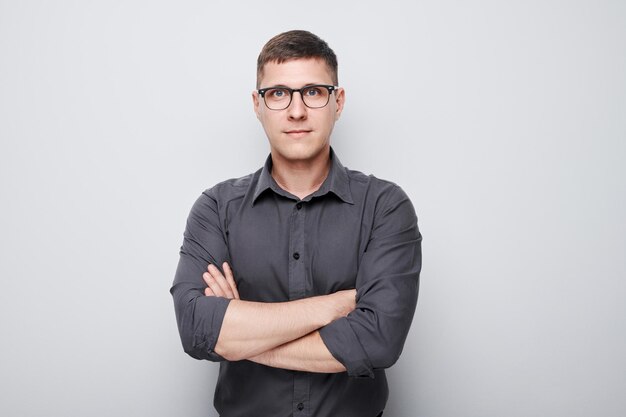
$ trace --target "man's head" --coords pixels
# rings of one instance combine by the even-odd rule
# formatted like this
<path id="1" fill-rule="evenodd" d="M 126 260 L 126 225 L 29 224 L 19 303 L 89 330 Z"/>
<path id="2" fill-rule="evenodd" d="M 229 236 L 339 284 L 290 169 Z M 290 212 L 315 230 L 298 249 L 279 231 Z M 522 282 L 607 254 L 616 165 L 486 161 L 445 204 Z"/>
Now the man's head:
<path id="1" fill-rule="evenodd" d="M 257 61 L 257 89 L 261 88 L 261 84 L 266 64 L 273 62 L 280 64 L 290 60 L 306 58 L 315 58 L 320 59 L 325 62 L 332 79 L 333 85 L 338 85 L 338 65 L 336 55 L 326 42 L 314 34 L 310 32 L 302 30 L 292 30 L 275 36 L 266 43 L 259 54 Z"/>
<path id="2" fill-rule="evenodd" d="M 309 163 L 322 161 L 328 155 L 332 130 L 342 111 L 345 98 L 344 88 L 337 88 L 337 58 L 326 42 L 307 31 L 290 31 L 275 36 L 264 46 L 258 58 L 257 75 L 257 89 L 252 94 L 254 110 L 264 129 L 269 141 L 274 163 Z"/>

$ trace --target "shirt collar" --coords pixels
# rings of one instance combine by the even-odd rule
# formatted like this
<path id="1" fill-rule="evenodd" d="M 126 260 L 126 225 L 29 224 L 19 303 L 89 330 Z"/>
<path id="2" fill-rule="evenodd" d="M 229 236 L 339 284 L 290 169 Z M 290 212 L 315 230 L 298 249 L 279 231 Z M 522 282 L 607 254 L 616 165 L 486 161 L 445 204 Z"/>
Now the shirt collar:
<path id="1" fill-rule="evenodd" d="M 321 196 L 331 192 L 347 204 L 354 204 L 350 188 L 349 177 L 346 171 L 339 159 L 335 154 L 331 147 L 330 152 L 331 167 L 328 176 L 319 189 L 306 199 L 307 200 L 313 197 Z M 253 206 L 261 194 L 268 189 L 272 189 L 275 192 L 281 195 L 286 195 L 284 190 L 279 187 L 271 175 L 272 164 L 271 153 L 267 158 L 263 168 L 262 168 L 254 193 L 252 202 Z"/>

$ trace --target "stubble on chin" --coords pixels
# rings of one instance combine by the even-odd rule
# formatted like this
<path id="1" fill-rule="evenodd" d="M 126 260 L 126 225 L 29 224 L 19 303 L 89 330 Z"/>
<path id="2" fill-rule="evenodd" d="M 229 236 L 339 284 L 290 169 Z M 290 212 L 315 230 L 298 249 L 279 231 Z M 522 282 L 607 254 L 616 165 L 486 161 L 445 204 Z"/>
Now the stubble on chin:
<path id="1" fill-rule="evenodd" d="M 303 143 L 284 143 L 280 146 L 272 147 L 272 154 L 286 162 L 304 162 L 313 161 L 323 154 L 328 154 L 329 150 L 329 144 L 325 143 L 320 146 L 315 146 L 309 143 L 301 142 Z"/>

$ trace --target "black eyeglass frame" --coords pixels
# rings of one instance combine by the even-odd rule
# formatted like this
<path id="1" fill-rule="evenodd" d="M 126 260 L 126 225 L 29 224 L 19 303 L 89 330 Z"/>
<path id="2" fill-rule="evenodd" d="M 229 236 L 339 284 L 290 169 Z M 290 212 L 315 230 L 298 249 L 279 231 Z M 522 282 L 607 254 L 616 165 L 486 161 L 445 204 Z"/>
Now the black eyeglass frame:
<path id="1" fill-rule="evenodd" d="M 316 109 L 323 108 L 329 104 L 331 94 L 339 88 L 339 86 L 318 84 L 312 85 L 307 85 L 298 89 L 293 89 L 288 87 L 280 86 L 276 86 L 259 89 L 257 90 L 258 94 L 262 97 L 265 105 L 269 110 L 273 110 L 278 111 L 287 109 L 290 105 L 293 99 L 294 92 L 298 92 L 305 106 L 309 108 Z M 311 89 L 309 88 L 321 87 L 327 89 L 329 93 L 327 101 L 323 106 L 315 107 L 309 106 L 305 101 L 301 90 Z M 290 99 L 288 103 L 284 108 L 276 109 L 269 107 L 265 99 L 265 93 L 268 91 L 273 89 L 284 90 L 289 91 Z"/>

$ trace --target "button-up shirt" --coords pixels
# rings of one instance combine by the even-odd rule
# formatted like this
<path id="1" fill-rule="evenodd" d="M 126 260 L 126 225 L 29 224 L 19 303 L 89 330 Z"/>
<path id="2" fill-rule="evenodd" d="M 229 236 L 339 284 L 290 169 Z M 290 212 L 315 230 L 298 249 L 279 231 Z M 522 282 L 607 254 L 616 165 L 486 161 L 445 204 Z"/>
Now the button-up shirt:
<path id="1" fill-rule="evenodd" d="M 248 176 L 223 182 L 205 191 L 193 205 L 187 223 L 178 266 L 172 289 L 178 325 L 184 350 L 194 358 L 221 362 L 213 404 L 222 417 L 256 416 L 289 417 L 359 417 L 376 416 L 385 406 L 389 393 L 384 369 L 395 363 L 401 352 L 416 308 L 421 264 L 421 236 L 412 204 L 403 190 L 395 184 L 345 168 L 331 150 L 331 164 L 328 176 L 320 188 L 302 200 L 280 188 L 271 176 L 271 155 L 262 169 Z M 226 361 L 214 351 L 229 299 L 204 295 L 205 284 L 201 276 L 210 262 L 220 267 L 224 261 L 231 265 L 241 300 L 262 302 L 281 302 L 328 294 L 341 290 L 357 288 L 356 309 L 347 316 L 336 320 L 320 329 L 321 338 L 333 357 L 345 366 L 347 372 L 328 374 L 293 371 L 270 367 L 247 361 Z"/>

